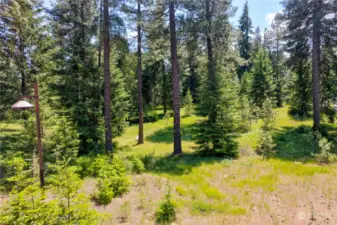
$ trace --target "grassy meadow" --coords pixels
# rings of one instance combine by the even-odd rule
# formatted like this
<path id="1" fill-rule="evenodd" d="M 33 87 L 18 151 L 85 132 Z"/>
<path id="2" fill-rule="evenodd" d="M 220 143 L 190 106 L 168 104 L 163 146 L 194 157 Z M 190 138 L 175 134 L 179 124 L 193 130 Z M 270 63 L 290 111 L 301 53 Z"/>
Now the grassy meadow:
<path id="1" fill-rule="evenodd" d="M 122 136 L 115 139 L 120 149 L 117 154 L 123 157 L 135 155 L 146 161 L 146 173 L 131 176 L 132 184 L 129 192 L 121 197 L 113 199 L 108 206 L 94 206 L 99 211 L 106 215 L 105 224 L 155 224 L 154 213 L 167 192 L 170 188 L 177 210 L 177 219 L 174 224 L 275 224 L 337 224 L 337 217 L 334 213 L 337 209 L 337 169 L 336 165 L 320 166 L 313 162 L 311 154 L 315 149 L 307 131 L 311 125 L 311 121 L 298 121 L 288 116 L 288 107 L 277 109 L 276 127 L 273 133 L 277 151 L 276 156 L 269 160 L 263 160 L 253 152 L 260 135 L 260 121 L 254 122 L 252 131 L 237 137 L 240 148 L 240 159 L 232 160 L 208 157 L 202 157 L 196 154 L 196 144 L 194 143 L 193 130 L 202 118 L 194 115 L 182 118 L 182 125 L 183 155 L 174 157 L 170 156 L 173 147 L 172 132 L 172 118 L 144 124 L 145 138 L 145 144 L 136 146 L 136 140 L 138 129 L 137 125 L 130 126 Z M 7 144 L 23 131 L 19 124 L 5 124 L 0 124 L 2 144 Z M 84 194 L 91 195 L 95 190 L 97 181 L 93 178 L 85 178 L 82 190 Z M 7 197 L 2 195 L 0 203 Z"/>

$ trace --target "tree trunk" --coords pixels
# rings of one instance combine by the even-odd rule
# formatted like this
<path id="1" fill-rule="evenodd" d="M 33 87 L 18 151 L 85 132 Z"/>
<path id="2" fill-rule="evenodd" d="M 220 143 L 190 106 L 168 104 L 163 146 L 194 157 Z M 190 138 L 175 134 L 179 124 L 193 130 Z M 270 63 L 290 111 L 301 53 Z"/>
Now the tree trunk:
<path id="1" fill-rule="evenodd" d="M 112 140 L 111 119 L 111 96 L 110 69 L 110 56 L 109 35 L 109 17 L 108 0 L 104 0 L 104 25 L 103 29 L 104 39 L 104 81 L 105 85 L 104 92 L 104 101 L 105 105 L 104 106 L 105 128 L 105 148 L 106 152 L 112 152 Z"/>
<path id="2" fill-rule="evenodd" d="M 210 4 L 210 0 L 206 0 L 206 11 L 207 29 L 207 43 L 208 63 L 208 78 L 211 85 L 210 89 L 215 91 L 216 90 L 214 86 L 216 81 L 215 80 L 215 71 L 216 71 L 214 59 L 213 54 L 213 45 L 211 36 L 212 28 L 212 22 Z M 209 118 L 212 124 L 216 122 L 216 109 L 214 108 L 215 109 L 210 109 L 210 113 L 211 111 Z"/>
<path id="3" fill-rule="evenodd" d="M 314 119 L 313 129 L 318 131 L 320 128 L 320 70 L 319 66 L 320 56 L 320 44 L 321 32 L 320 34 L 321 26 L 321 10 L 322 0 L 316 0 L 314 4 L 313 25 L 313 36 L 312 59 L 312 68 L 313 102 L 313 121 Z"/>
<path id="4" fill-rule="evenodd" d="M 170 0 L 169 5 L 170 24 L 171 48 L 171 53 L 172 73 L 173 95 L 173 100 L 174 122 L 174 150 L 173 154 L 175 155 L 183 153 L 182 152 L 181 140 L 180 127 L 180 96 L 179 79 L 178 68 L 177 47 L 176 32 L 175 15 L 175 11 L 174 4 L 173 0 Z"/>
<path id="5" fill-rule="evenodd" d="M 163 90 L 162 88 L 163 94 L 163 103 L 162 101 L 163 106 L 164 116 L 167 112 L 168 99 L 167 88 L 167 79 L 165 71 L 165 63 L 163 59 L 162 62 L 162 70 L 163 86 Z"/>
<path id="6" fill-rule="evenodd" d="M 100 25 L 99 28 L 99 41 L 98 58 L 98 67 L 101 67 L 101 63 L 102 47 L 102 33 L 103 17 L 103 0 L 101 0 L 100 3 L 100 8 L 99 25 Z"/>
<path id="7" fill-rule="evenodd" d="M 137 13 L 138 21 L 137 29 L 138 35 L 137 34 L 138 50 L 138 65 L 137 69 L 138 83 L 138 98 L 139 116 L 139 127 L 138 140 L 138 144 L 142 144 L 144 143 L 143 124 L 143 108 L 142 89 L 142 46 L 141 27 L 141 9 L 140 0 L 138 0 L 138 9 Z"/>

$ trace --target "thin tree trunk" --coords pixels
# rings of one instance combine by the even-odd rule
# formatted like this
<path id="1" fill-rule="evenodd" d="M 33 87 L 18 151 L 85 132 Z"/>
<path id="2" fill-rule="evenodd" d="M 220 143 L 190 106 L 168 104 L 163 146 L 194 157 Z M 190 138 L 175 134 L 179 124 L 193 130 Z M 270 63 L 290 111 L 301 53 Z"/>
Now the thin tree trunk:
<path id="1" fill-rule="evenodd" d="M 110 69 L 110 56 L 109 35 L 109 17 L 108 0 L 104 0 L 104 26 L 103 30 L 104 36 L 104 80 L 105 84 L 104 95 L 104 101 L 105 105 L 104 109 L 105 125 L 105 148 L 106 152 L 112 152 L 112 140 L 111 119 L 111 96 Z"/>
<path id="2" fill-rule="evenodd" d="M 102 47 L 102 33 L 103 17 L 103 0 L 101 0 L 100 3 L 100 14 L 99 21 L 100 19 L 99 25 L 100 23 L 99 30 L 99 41 L 98 58 L 98 67 L 101 67 L 101 63 Z"/>
<path id="3" fill-rule="evenodd" d="M 313 24 L 313 37 L 312 58 L 312 68 L 313 102 L 313 111 L 314 109 L 313 118 L 314 122 L 313 127 L 314 130 L 319 130 L 320 128 L 320 70 L 319 66 L 320 56 L 320 39 L 321 33 L 320 35 L 321 23 L 320 19 L 322 1 L 320 0 L 316 0 L 315 3 L 314 7 Z"/>
<path id="4" fill-rule="evenodd" d="M 138 35 L 137 34 L 138 50 L 138 66 L 137 70 L 138 82 L 138 98 L 139 116 L 139 127 L 138 140 L 138 144 L 143 144 L 144 142 L 143 123 L 143 108 L 142 89 L 142 46 L 141 27 L 141 7 L 140 0 L 138 0 L 138 9 L 137 13 L 138 21 L 137 29 Z"/>
<path id="5" fill-rule="evenodd" d="M 207 41 L 208 61 L 208 72 L 209 80 L 211 85 L 215 85 L 215 71 L 216 71 L 214 59 L 213 54 L 213 45 L 211 37 L 212 27 L 212 22 L 210 4 L 210 0 L 206 0 L 206 11 L 207 29 Z M 216 121 L 216 109 L 211 109 L 210 111 L 211 113 L 209 117 L 210 121 L 213 123 L 217 122 Z M 211 86 L 210 88 L 215 91 L 215 87 Z"/>
<path id="6" fill-rule="evenodd" d="M 167 90 L 167 79 L 165 71 L 165 63 L 163 59 L 162 61 L 162 70 L 163 86 L 163 103 L 162 101 L 163 106 L 164 116 L 167 112 L 168 99 Z"/>
<path id="7" fill-rule="evenodd" d="M 180 127 L 180 101 L 179 78 L 178 68 L 177 47 L 176 33 L 175 14 L 175 9 L 173 0 L 170 0 L 169 5 L 170 24 L 171 46 L 171 53 L 172 69 L 172 73 L 173 95 L 173 100 L 174 122 L 174 150 L 173 154 L 175 155 L 183 153 L 182 152 L 181 140 Z"/>

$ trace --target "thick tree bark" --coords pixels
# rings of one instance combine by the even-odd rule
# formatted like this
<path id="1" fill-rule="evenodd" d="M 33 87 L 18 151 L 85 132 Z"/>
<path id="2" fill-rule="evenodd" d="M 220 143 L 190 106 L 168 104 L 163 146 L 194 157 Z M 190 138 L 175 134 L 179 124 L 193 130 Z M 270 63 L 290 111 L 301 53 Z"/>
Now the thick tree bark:
<path id="1" fill-rule="evenodd" d="M 138 35 L 137 34 L 138 50 L 138 65 L 137 69 L 138 83 L 138 98 L 139 116 L 139 125 L 138 140 L 138 144 L 142 144 L 144 143 L 143 124 L 143 108 L 142 89 L 142 46 L 141 27 L 141 9 L 140 0 L 138 0 L 138 9 L 137 13 L 138 21 L 137 29 Z"/>
<path id="2" fill-rule="evenodd" d="M 320 58 L 320 54 L 321 22 L 321 10 L 322 0 L 316 0 L 314 4 L 313 25 L 313 36 L 312 59 L 312 68 L 313 102 L 313 118 L 314 122 L 313 127 L 314 130 L 319 130 L 320 128 L 320 64 L 319 66 Z"/>
<path id="3" fill-rule="evenodd" d="M 179 77 L 178 68 L 177 45 L 176 34 L 175 13 L 175 9 L 173 0 L 170 0 L 169 5 L 170 25 L 171 47 L 171 53 L 172 73 L 173 95 L 173 100 L 174 122 L 174 150 L 173 154 L 175 155 L 183 153 L 182 152 L 181 140 L 180 127 L 180 98 Z"/>
<path id="4" fill-rule="evenodd" d="M 110 69 L 110 55 L 109 34 L 109 17 L 108 0 L 104 0 L 104 25 L 103 29 L 104 39 L 104 81 L 105 85 L 104 92 L 104 101 L 105 105 L 104 106 L 105 128 L 105 148 L 106 152 L 112 152 L 112 140 L 111 119 L 111 96 Z"/>

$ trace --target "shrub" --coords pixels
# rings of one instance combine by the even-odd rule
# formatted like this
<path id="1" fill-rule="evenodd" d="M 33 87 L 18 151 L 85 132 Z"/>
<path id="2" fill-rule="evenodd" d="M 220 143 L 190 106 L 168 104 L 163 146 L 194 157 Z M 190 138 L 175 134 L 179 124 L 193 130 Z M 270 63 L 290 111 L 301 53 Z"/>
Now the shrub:
<path id="1" fill-rule="evenodd" d="M 88 171 L 91 176 L 98 177 L 102 177 L 104 172 L 105 172 L 108 165 L 108 157 L 104 155 L 97 155 L 93 161 L 88 169 Z"/>
<path id="2" fill-rule="evenodd" d="M 321 164 L 329 164 L 333 163 L 337 161 L 337 157 L 335 154 L 331 153 L 332 147 L 332 143 L 328 142 L 329 141 L 325 138 L 322 138 L 319 142 L 320 153 L 314 154 L 312 154 L 315 158 L 318 163 Z"/>
<path id="3" fill-rule="evenodd" d="M 172 202 L 171 195 L 171 191 L 170 188 L 166 195 L 164 201 L 160 203 L 158 210 L 157 210 L 155 215 L 156 219 L 156 222 L 160 224 L 168 224 L 173 222 L 176 218 L 175 204 Z"/>
<path id="4" fill-rule="evenodd" d="M 127 192 L 128 192 L 130 184 L 130 179 L 126 176 L 113 176 L 108 178 L 110 181 L 110 185 L 109 185 L 112 190 L 114 194 L 114 197 L 118 197 L 121 196 Z"/>
<path id="5" fill-rule="evenodd" d="M 143 157 L 142 160 L 144 165 L 147 170 L 152 169 L 153 169 L 156 163 L 156 160 L 154 156 L 154 152 L 149 154 L 148 154 Z"/>
<path id="6" fill-rule="evenodd" d="M 145 167 L 143 162 L 138 157 L 132 156 L 130 160 L 132 164 L 132 172 L 138 174 L 139 174 L 145 171 Z"/>
<path id="7" fill-rule="evenodd" d="M 76 162 L 77 166 L 79 174 L 80 174 L 83 179 L 85 177 L 91 175 L 91 171 L 89 169 L 91 166 L 92 162 L 92 158 L 87 156 L 82 156 L 78 158 L 77 157 Z"/>
<path id="8" fill-rule="evenodd" d="M 263 159 L 268 159 L 270 158 L 276 153 L 274 149 L 275 145 L 274 145 L 272 137 L 268 131 L 264 131 L 262 134 L 261 138 L 259 142 L 259 144 L 256 150 L 256 153 L 263 156 Z"/>
<path id="9" fill-rule="evenodd" d="M 113 196 L 114 198 L 114 193 L 112 189 L 112 188 L 109 187 L 109 181 L 104 179 L 100 179 L 98 183 L 98 191 L 95 193 L 94 193 L 92 197 L 96 204 L 101 205 L 107 205 L 111 203 Z"/>

